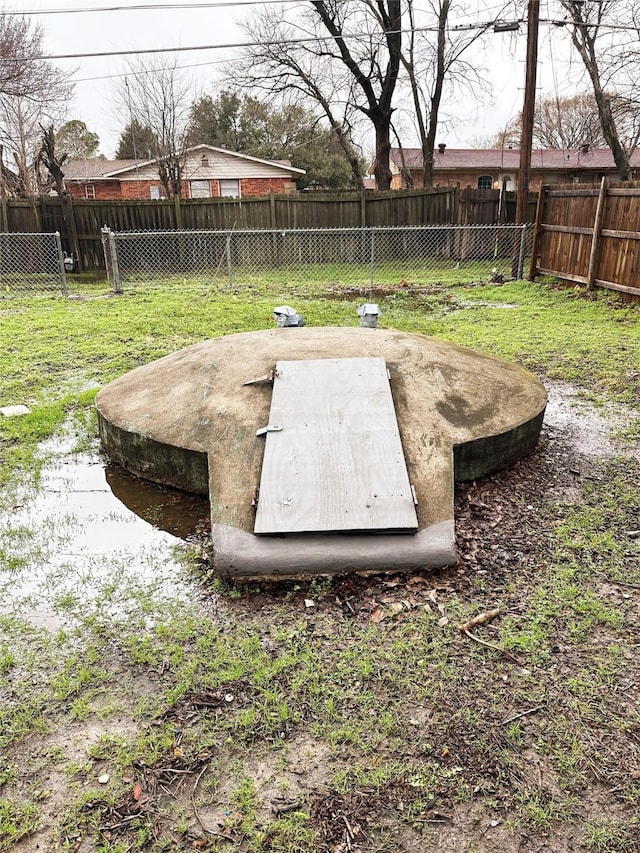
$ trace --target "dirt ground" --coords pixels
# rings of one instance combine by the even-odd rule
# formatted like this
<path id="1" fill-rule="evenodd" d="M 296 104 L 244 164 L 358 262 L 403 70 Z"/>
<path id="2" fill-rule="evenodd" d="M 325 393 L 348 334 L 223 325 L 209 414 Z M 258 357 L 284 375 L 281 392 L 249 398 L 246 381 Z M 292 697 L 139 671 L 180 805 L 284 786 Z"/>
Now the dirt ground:
<path id="1" fill-rule="evenodd" d="M 640 791 L 640 669 L 639 656 L 640 585 L 609 577 L 606 564 L 594 566 L 594 592 L 625 613 L 621 628 L 597 624 L 582 644 L 571 644 L 559 628 L 549 663 L 539 664 L 516 646 L 506 649 L 494 619 L 473 627 L 468 638 L 446 650 L 453 663 L 468 667 L 469 677 L 443 683 L 438 701 L 428 704 L 409 702 L 402 715 L 416 736 L 403 739 L 403 755 L 382 744 L 371 757 L 372 766 L 395 760 L 411 767 L 424 760 L 437 763 L 441 782 L 434 796 L 425 795 L 420 812 L 406 815 L 420 785 L 409 774 L 392 782 L 352 784 L 340 792 L 331 781 L 337 763 L 348 770 L 353 755 L 348 744 L 332 749 L 313 734 L 311 721 L 282 734 L 283 744 L 277 754 L 257 752 L 246 758 L 243 769 L 259 790 L 258 825 L 304 807 L 319 838 L 318 853 L 424 853 L 564 853 L 568 851 L 640 851 L 638 802 L 628 802 L 629 790 Z M 430 608 L 446 630 L 455 617 L 449 606 L 450 599 L 477 604 L 485 612 L 497 607 L 514 622 L 526 617 L 553 550 L 553 531 L 567 506 L 580 506 L 589 490 L 611 477 L 611 465 L 624 457 L 637 476 L 638 448 L 617 446 L 609 435 L 632 416 L 623 407 L 602 411 L 582 400 L 571 385 L 545 381 L 550 398 L 539 446 L 533 455 L 490 477 L 456 487 L 457 566 L 438 572 L 334 578 L 314 599 L 306 624 L 315 637 L 330 635 L 337 619 L 356 625 L 389 623 L 418 608 Z M 15 851 L 125 851 L 142 849 L 129 829 L 133 818 L 143 815 L 158 837 L 168 799 L 183 809 L 188 827 L 176 846 L 147 845 L 152 850 L 310 850 L 305 846 L 277 846 L 267 832 L 258 848 L 229 818 L 230 784 L 222 774 L 214 801 L 198 799 L 211 756 L 204 752 L 186 765 L 176 751 L 172 760 L 139 769 L 125 797 L 100 810 L 98 834 L 55 834 L 52 829 L 69 793 L 68 775 L 41 766 L 41 756 L 55 744 L 66 743 L 66 760 L 84 760 L 88 747 L 107 732 L 125 737 L 137 728 L 133 718 L 125 713 L 78 723 L 26 740 L 10 758 L 30 765 L 50 792 L 42 806 L 42 829 L 16 843 Z M 290 583 L 256 586 L 238 596 L 220 597 L 209 592 L 204 556 L 199 594 L 204 613 L 221 615 L 251 630 L 259 618 L 278 618 L 283 626 L 299 623 L 309 591 Z M 595 658 L 613 645 L 619 646 L 622 662 L 603 697 L 584 697 L 581 714 L 565 697 L 567 681 L 581 672 L 583 654 Z M 203 713 L 224 713 L 226 704 L 238 706 L 250 701 L 251 687 L 240 680 L 221 691 L 201 692 L 166 710 L 161 722 L 172 719 L 178 727 Z M 578 769 L 561 774 L 562 760 L 549 754 L 547 730 L 573 723 L 584 754 Z M 157 690 L 157 678 L 138 673 L 129 686 L 139 694 Z M 486 723 L 486 751 L 478 748 L 474 720 Z M 634 539 L 629 539 L 628 568 L 637 572 L 639 555 Z M 585 824 L 618 829 L 616 833 L 586 834 Z M 630 515 L 623 536 L 640 527 Z M 125 690 L 132 673 L 122 669 L 120 687 Z M 522 819 L 522 792 L 527 794 L 528 820 Z M 94 761 L 95 775 L 109 763 Z M 485 649 L 474 637 L 494 646 Z M 450 708 L 466 711 L 453 717 Z M 517 723 L 518 737 L 508 727 Z"/>

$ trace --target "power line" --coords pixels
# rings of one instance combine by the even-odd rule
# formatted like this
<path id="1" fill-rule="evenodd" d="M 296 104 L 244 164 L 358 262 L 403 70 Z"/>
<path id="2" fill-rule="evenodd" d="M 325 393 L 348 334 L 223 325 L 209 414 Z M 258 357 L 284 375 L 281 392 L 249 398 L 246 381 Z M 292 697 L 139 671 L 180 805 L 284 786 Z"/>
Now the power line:
<path id="1" fill-rule="evenodd" d="M 150 55 L 203 51 L 239 49 L 266 46 L 273 47 L 334 41 L 330 34 L 296 39 L 288 38 L 247 42 L 234 42 L 230 43 L 134 49 L 125 50 L 43 55 L 29 57 L 29 61 L 38 60 L 71 60 L 125 56 Z M 459 32 L 477 30 L 489 30 L 497 26 L 503 27 L 506 23 L 516 27 L 525 22 L 523 18 L 508 22 L 492 20 L 482 23 L 456 24 L 449 27 L 449 32 Z M 411 30 L 398 30 L 385 32 L 385 36 L 401 33 L 438 32 L 439 26 L 415 27 Z M 629 25 L 601 24 L 600 29 L 604 28 L 621 31 L 637 32 L 637 28 Z M 542 19 L 538 22 L 555 26 L 574 26 L 573 22 L 566 20 Z M 25 57 L 2 57 L 2 63 L 17 62 L 25 62 Z M 339 37 L 345 40 L 362 38 L 360 34 L 351 34 L 345 33 Z"/>
<path id="2" fill-rule="evenodd" d="M 247 42 L 154 48 L 133 49 L 127 50 L 61 54 L 52 54 L 29 57 L 30 60 L 69 60 L 123 56 L 189 52 L 197 51 L 234 49 L 266 46 L 275 47 L 308 43 L 329 42 L 333 41 L 332 35 L 326 35 L 294 39 L 290 38 Z M 456 32 L 466 30 L 491 28 L 493 21 L 483 24 L 459 25 L 453 28 Z M 415 27 L 412 32 L 438 32 L 438 26 L 431 27 Z M 23 62 L 25 57 L 3 57 L 1 62 Z M 343 39 L 361 39 L 361 34 L 345 34 L 339 37 Z M 385 32 L 385 36 L 409 31 L 398 30 Z"/>
<path id="3" fill-rule="evenodd" d="M 296 3 L 298 0 L 222 0 L 222 2 L 210 3 L 200 3 L 142 4 L 130 6 L 114 6 L 96 7 L 66 8 L 46 10 L 27 10 L 21 11 L 5 10 L 0 14 L 8 16 L 17 16 L 22 17 L 31 16 L 104 12 L 139 11 L 170 9 L 196 9 L 219 8 L 273 4 Z"/>

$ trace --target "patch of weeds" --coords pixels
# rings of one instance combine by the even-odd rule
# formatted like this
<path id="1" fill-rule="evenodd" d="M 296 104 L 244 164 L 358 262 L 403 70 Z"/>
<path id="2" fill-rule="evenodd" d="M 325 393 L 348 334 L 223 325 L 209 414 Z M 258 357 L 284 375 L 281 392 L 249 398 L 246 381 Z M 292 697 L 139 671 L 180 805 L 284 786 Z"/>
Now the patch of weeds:
<path id="1" fill-rule="evenodd" d="M 86 697 L 81 696 L 73 703 L 70 709 L 70 714 L 71 718 L 81 721 L 86 721 L 92 713 L 92 709 L 90 704 Z"/>
<path id="2" fill-rule="evenodd" d="M 0 676 L 4 675 L 16 664 L 16 658 L 13 652 L 5 642 L 0 645 Z"/>
<path id="3" fill-rule="evenodd" d="M 335 790 L 343 794 L 356 788 L 365 787 L 381 788 L 391 783 L 408 779 L 411 786 L 417 788 L 427 787 L 428 781 L 433 780 L 426 766 L 418 770 L 410 768 L 398 761 L 374 758 L 374 761 L 366 760 L 341 769 L 334 774 L 333 783 Z"/>
<path id="4" fill-rule="evenodd" d="M 0 748 L 20 741 L 29 735 L 36 732 L 41 733 L 48 731 L 49 723 L 46 712 L 47 698 L 44 694 L 33 694 L 20 703 L 13 705 L 6 703 L 0 707 Z"/>
<path id="5" fill-rule="evenodd" d="M 100 835 L 101 824 L 104 816 L 108 815 L 115 805 L 116 801 L 116 792 L 108 792 L 91 788 L 83 791 L 73 802 L 68 804 L 61 815 L 56 828 L 59 846 L 64 850 L 73 850 L 78 848 L 85 837 L 89 836 L 97 839 Z M 111 853 L 132 849 L 131 845 L 110 838 L 108 832 L 106 837 L 102 837 L 99 851 L 107 850 Z M 136 827 L 130 827 L 135 831 Z"/>
<path id="6" fill-rule="evenodd" d="M 319 834 L 310 824 L 310 815 L 302 811 L 294 811 L 268 823 L 267 827 L 257 832 L 254 838 L 250 840 L 248 847 L 249 853 L 303 853 L 307 851 L 311 853 L 319 849 Z"/>
<path id="7" fill-rule="evenodd" d="M 50 685 L 54 695 L 60 702 L 76 696 L 89 687 L 94 687 L 102 682 L 109 680 L 110 675 L 108 670 L 104 665 L 103 650 L 101 646 L 94 644 L 88 644 L 82 651 L 71 655 L 65 661 L 61 670 L 51 678 Z"/>
<path id="8" fill-rule="evenodd" d="M 584 829 L 584 839 L 589 848 L 600 853 L 631 853 L 637 849 L 638 835 L 640 831 L 640 823 L 635 817 L 628 820 L 604 820 L 587 822 Z"/>
<path id="9" fill-rule="evenodd" d="M 227 827 L 235 831 L 245 833 L 253 833 L 255 829 L 257 804 L 257 797 L 254 779 L 248 776 L 242 776 L 230 797 L 230 807 L 227 819 Z"/>
<path id="10" fill-rule="evenodd" d="M 521 791 L 516 794 L 515 800 L 518 805 L 519 817 L 526 824 L 539 829 L 549 830 L 555 822 L 571 818 L 575 816 L 577 809 L 577 800 L 567 796 L 559 800 L 538 791 Z"/>
<path id="11" fill-rule="evenodd" d="M 0 767 L 0 789 L 5 785 L 13 784 L 16 779 L 16 764 L 6 764 Z"/>
<path id="12" fill-rule="evenodd" d="M 37 830 L 39 825 L 39 809 L 34 803 L 20 803 L 10 800 L 0 799 L 0 845 L 8 845 L 3 849 L 8 849 L 21 839 L 27 837 Z"/>

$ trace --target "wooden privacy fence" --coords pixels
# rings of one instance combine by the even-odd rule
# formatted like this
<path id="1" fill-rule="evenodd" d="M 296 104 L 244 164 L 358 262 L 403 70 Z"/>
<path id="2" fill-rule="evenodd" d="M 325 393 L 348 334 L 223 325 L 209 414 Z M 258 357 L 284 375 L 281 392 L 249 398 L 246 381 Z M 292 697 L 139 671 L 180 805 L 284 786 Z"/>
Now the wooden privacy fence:
<path id="1" fill-rule="evenodd" d="M 356 192 L 325 194 L 296 193 L 290 195 L 235 199 L 228 198 L 112 201 L 76 200 L 69 197 L 46 196 L 26 200 L 2 199 L 0 209 L 0 232 L 61 232 L 63 249 L 78 260 L 80 271 L 105 269 L 101 230 L 106 227 L 115 232 L 132 231 L 175 231 L 287 230 L 317 228 L 398 227 L 430 225 L 489 225 L 514 222 L 515 193 L 500 194 L 499 190 L 460 189 L 456 187 L 437 187 L 428 189 L 384 192 Z M 535 213 L 535 196 L 530 202 L 531 222 Z"/>
<path id="2" fill-rule="evenodd" d="M 566 281 L 585 285 L 590 290 L 597 287 L 618 291 L 629 301 L 640 301 L 640 181 L 610 184 L 605 176 L 599 187 L 569 186 L 543 187 L 538 203 L 530 276 L 531 280 L 538 274 L 549 274 Z"/>

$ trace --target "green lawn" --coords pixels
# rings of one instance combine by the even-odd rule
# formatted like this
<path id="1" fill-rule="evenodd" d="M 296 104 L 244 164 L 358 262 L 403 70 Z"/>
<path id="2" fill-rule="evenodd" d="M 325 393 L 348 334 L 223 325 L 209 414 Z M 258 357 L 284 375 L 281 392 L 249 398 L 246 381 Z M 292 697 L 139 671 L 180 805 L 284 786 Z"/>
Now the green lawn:
<path id="1" fill-rule="evenodd" d="M 444 572 L 234 586 L 212 576 L 205 540 L 171 546 L 175 592 L 139 581 L 137 564 L 123 558 L 95 601 L 82 601 L 70 589 L 56 599 L 57 628 L 48 631 L 9 600 L 38 550 L 45 517 L 21 527 L 13 521 L 49 460 L 41 442 L 55 434 L 73 435 L 67 456 L 96 451 L 93 401 L 98 388 L 129 369 L 213 336 L 271 327 L 273 307 L 288 302 L 304 315 L 307 325 L 357 325 L 356 307 L 366 300 L 380 303 L 382 326 L 432 335 L 518 361 L 546 380 L 573 383 L 572 400 L 606 416 L 614 406 L 640 407 L 640 307 L 539 283 L 515 282 L 503 285 L 415 284 L 398 272 L 376 293 L 323 280 L 294 288 L 263 279 L 235 293 L 189 282 L 168 282 L 165 288 L 129 287 L 118 297 L 93 284 L 84 297 L 1 300 L 0 405 L 27 404 L 31 415 L 0 419 L 0 569 L 6 601 L 0 612 L 0 774 L 0 849 L 132 851 L 227 850 L 308 853 L 343 850 L 398 851 L 521 849 L 635 851 L 640 830 L 640 668 L 638 660 L 640 469 L 636 452 L 640 423 L 636 414 L 617 427 L 618 455 L 586 456 L 565 437 L 545 437 L 533 457 L 478 484 L 460 486 L 456 500 L 460 564 Z M 460 622 L 497 607 L 500 617 L 473 630 L 490 648 L 459 632 Z"/>

